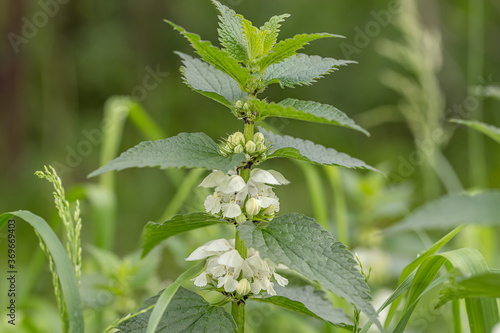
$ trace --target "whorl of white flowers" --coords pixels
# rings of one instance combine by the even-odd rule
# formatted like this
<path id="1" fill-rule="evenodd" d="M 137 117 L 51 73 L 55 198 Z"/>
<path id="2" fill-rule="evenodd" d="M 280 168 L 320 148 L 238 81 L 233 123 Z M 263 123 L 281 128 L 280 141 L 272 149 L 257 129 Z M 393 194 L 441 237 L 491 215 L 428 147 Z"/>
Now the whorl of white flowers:
<path id="1" fill-rule="evenodd" d="M 260 220 L 272 218 L 279 210 L 279 200 L 273 191 L 272 185 L 285 185 L 289 183 L 280 172 L 272 170 L 265 170 L 256 168 L 251 171 L 249 180 L 247 182 L 233 171 L 226 175 L 221 171 L 214 171 L 204 179 L 199 186 L 207 188 L 215 188 L 215 192 L 207 197 L 204 204 L 206 211 L 212 214 L 219 215 L 224 218 L 234 218 L 238 224 L 249 219 Z"/>
<path id="2" fill-rule="evenodd" d="M 276 295 L 273 280 L 283 287 L 288 284 L 288 280 L 282 276 L 275 272 L 276 268 L 286 269 L 287 267 L 283 265 L 277 265 L 268 259 L 262 260 L 258 252 L 251 248 L 247 248 L 247 258 L 244 260 L 234 246 L 234 239 L 229 240 L 223 239 L 218 239 L 209 242 L 195 250 L 186 260 L 191 261 L 199 260 L 207 258 L 206 270 L 197 277 L 193 279 L 195 285 L 199 287 L 204 287 L 210 284 L 217 288 L 223 288 L 225 292 L 235 292 L 241 296 L 252 294 L 256 295 L 265 290 L 271 296 Z"/>
<path id="3" fill-rule="evenodd" d="M 258 132 L 253 135 L 253 139 L 246 141 L 242 132 L 237 132 L 232 134 L 225 140 L 225 144 L 220 150 L 222 155 L 227 156 L 233 154 L 241 153 L 245 153 L 247 160 L 257 163 L 266 157 L 266 153 L 269 148 L 266 144 L 264 136 L 262 133 Z"/>

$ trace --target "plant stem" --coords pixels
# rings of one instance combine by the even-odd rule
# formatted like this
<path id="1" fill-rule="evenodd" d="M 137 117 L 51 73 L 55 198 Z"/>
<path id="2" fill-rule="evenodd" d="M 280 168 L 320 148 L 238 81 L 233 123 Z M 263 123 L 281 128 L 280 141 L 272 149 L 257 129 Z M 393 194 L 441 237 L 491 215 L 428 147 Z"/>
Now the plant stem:
<path id="1" fill-rule="evenodd" d="M 245 323 L 245 303 L 243 302 L 239 303 L 238 301 L 232 303 L 231 313 L 238 327 L 236 332 L 239 333 L 244 333 Z"/>
<path id="2" fill-rule="evenodd" d="M 254 132 L 254 122 L 252 121 L 245 120 L 244 132 L 244 136 L 245 142 L 247 142 L 251 140 L 253 140 Z M 249 182 L 248 181 L 250 177 L 250 168 L 245 167 L 240 169 L 240 176 L 243 178 L 245 182 Z"/>
<path id="3" fill-rule="evenodd" d="M 253 121 L 245 120 L 244 133 L 244 137 L 246 142 L 250 140 L 253 140 L 254 130 L 254 123 Z"/>
<path id="4" fill-rule="evenodd" d="M 242 301 L 233 301 L 231 311 L 233 317 L 237 324 L 238 328 L 236 332 L 239 333 L 243 333 L 245 324 L 245 303 Z M 245 245 L 243 240 L 240 239 L 238 230 L 235 233 L 235 248 L 240 254 L 243 259 L 247 259 L 247 249 Z"/>

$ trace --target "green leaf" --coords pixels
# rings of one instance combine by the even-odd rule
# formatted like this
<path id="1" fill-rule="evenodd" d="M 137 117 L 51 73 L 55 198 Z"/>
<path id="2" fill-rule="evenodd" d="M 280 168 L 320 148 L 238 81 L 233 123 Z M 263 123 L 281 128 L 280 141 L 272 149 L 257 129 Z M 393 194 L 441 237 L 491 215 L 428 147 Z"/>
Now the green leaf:
<path id="1" fill-rule="evenodd" d="M 347 154 L 338 152 L 331 148 L 327 148 L 321 145 L 313 143 L 313 142 L 285 135 L 284 136 L 272 133 L 260 128 L 259 130 L 263 133 L 267 141 L 271 144 L 271 148 L 269 152 L 268 158 L 275 158 L 282 157 L 296 159 L 305 161 L 319 165 L 334 165 L 349 168 L 358 168 L 370 170 L 381 173 L 381 172 L 358 159 L 351 157 Z"/>
<path id="2" fill-rule="evenodd" d="M 458 278 L 451 278 L 441 291 L 439 302 L 436 306 L 437 308 L 450 301 L 463 298 L 491 297 L 500 298 L 500 272 L 489 271 L 489 272 L 484 273 L 468 277 L 462 276 Z"/>
<path id="3" fill-rule="evenodd" d="M 496 299 L 492 298 L 466 298 L 465 300 L 467 315 L 469 323 L 470 332 L 473 333 L 494 332 L 493 329 L 500 320 L 499 316 L 497 303 Z"/>
<path id="4" fill-rule="evenodd" d="M 241 164 L 245 159 L 244 154 L 239 154 L 229 157 L 225 157 L 220 154 L 218 145 L 209 137 L 203 133 L 180 133 L 179 135 L 166 139 L 155 141 L 145 141 L 128 150 L 104 166 L 91 173 L 88 177 L 92 177 L 106 172 L 136 167 L 159 167 L 163 169 L 171 167 L 184 168 L 182 167 L 190 168 L 201 167 L 209 169 L 216 169 L 225 172 Z"/>
<path id="5" fill-rule="evenodd" d="M 363 276 L 358 269 L 352 254 L 348 251 L 342 243 L 338 242 L 325 230 L 311 218 L 295 213 L 273 219 L 265 228 L 257 228 L 254 223 L 248 221 L 238 226 L 240 238 L 244 240 L 246 246 L 253 248 L 259 252 L 262 258 L 268 258 L 277 264 L 281 263 L 313 280 L 319 282 L 324 288 L 328 289 L 353 304 L 381 327 L 378 322 L 376 312 L 372 306 L 368 287 Z"/>
<path id="6" fill-rule="evenodd" d="M 243 31 L 245 35 L 247 42 L 248 58 L 250 63 L 251 63 L 256 59 L 263 55 L 265 34 L 262 33 L 258 28 L 254 27 L 250 21 L 243 19 Z"/>
<path id="7" fill-rule="evenodd" d="M 481 254 L 476 249 L 460 249 L 431 256 L 422 262 L 415 275 L 410 288 L 408 294 L 403 311 L 403 315 L 394 332 L 403 332 L 407 324 L 410 317 L 423 294 L 427 292 L 436 275 L 439 271 L 444 263 L 449 263 L 455 269 L 464 275 L 474 275 L 488 272 L 488 268 Z M 493 312 L 497 313 L 496 317 L 498 318 L 498 310 L 495 303 L 489 302 L 480 302 L 479 304 L 472 307 L 476 312 L 476 306 L 480 306 L 481 310 L 489 313 Z M 483 319 L 482 325 L 488 329 L 483 332 L 490 331 L 492 326 L 496 323 L 494 316 Z"/>
<path id="8" fill-rule="evenodd" d="M 184 81 L 190 88 L 199 93 L 213 99 L 218 102 L 230 108 L 232 104 L 237 100 L 246 99 L 247 94 L 242 92 L 237 82 L 228 75 L 212 66 L 200 60 L 180 52 L 176 52 L 183 60 L 183 67 L 180 69 L 184 77 Z"/>
<path id="9" fill-rule="evenodd" d="M 268 32 L 265 36 L 263 46 L 263 53 L 266 54 L 273 48 L 277 41 L 277 38 L 280 31 L 279 29 L 281 26 L 281 22 L 284 22 L 286 18 L 290 17 L 290 14 L 282 14 L 284 15 L 274 16 L 259 29 L 263 32 L 268 31 Z"/>
<path id="10" fill-rule="evenodd" d="M 248 61 L 247 42 L 243 30 L 243 22 L 242 17 L 226 6 L 215 0 L 212 0 L 213 4 L 216 6 L 220 13 L 219 18 L 220 22 L 219 23 L 220 28 L 218 30 L 220 43 L 225 49 L 228 54 L 239 62 L 244 62 Z"/>
<path id="11" fill-rule="evenodd" d="M 4 227 L 11 218 L 15 216 L 25 221 L 34 228 L 44 242 L 53 259 L 55 267 L 55 271 L 58 275 L 62 291 L 62 296 L 65 304 L 70 333 L 84 333 L 83 309 L 74 268 L 64 247 L 54 232 L 44 219 L 28 211 L 18 211 L 0 214 L 0 230 Z"/>
<path id="12" fill-rule="evenodd" d="M 162 223 L 149 222 L 145 227 L 142 235 L 143 245 L 143 256 L 147 255 L 152 249 L 166 239 L 175 235 L 188 231 L 216 224 L 227 224 L 228 222 L 222 219 L 217 218 L 213 215 L 206 213 L 190 213 L 192 214 L 180 215 L 176 215 L 171 219 Z"/>
<path id="13" fill-rule="evenodd" d="M 406 266 L 403 270 L 400 276 L 398 284 L 398 289 L 393 295 L 402 288 L 404 288 L 403 285 L 408 282 L 409 278 L 422 263 L 428 258 L 436 253 L 440 249 L 455 237 L 458 233 L 465 228 L 462 226 L 456 228 L 443 237 L 422 253 L 418 254 L 416 259 Z M 383 306 L 379 309 L 379 313 L 387 306 L 391 303 L 391 307 L 388 314 L 386 319 L 385 326 L 387 328 L 392 318 L 395 314 L 402 299 L 401 296 L 403 294 L 398 294 L 395 299 L 385 302 Z M 409 289 L 409 285 L 404 291 L 405 290 Z M 413 279 L 411 278 L 410 284 Z"/>
<path id="14" fill-rule="evenodd" d="M 181 33 L 185 37 L 186 37 L 198 54 L 208 63 L 230 76 L 243 88 L 250 77 L 250 73 L 245 68 L 241 67 L 237 60 L 233 58 L 227 53 L 214 46 L 208 41 L 202 41 L 199 35 L 187 32 L 185 29 L 167 20 L 164 20 Z"/>
<path id="15" fill-rule="evenodd" d="M 162 332 L 166 333 L 191 332 L 215 333 L 224 332 L 234 332 L 236 329 L 236 325 L 230 314 L 225 311 L 222 307 L 213 306 L 196 293 L 179 286 L 181 285 L 176 282 L 160 293 L 144 302 L 138 314 L 125 320 L 118 325 L 119 332 L 128 333 L 145 333 Z M 187 280 L 185 275 L 183 280 Z M 197 274 L 189 274 L 193 276 Z"/>
<path id="16" fill-rule="evenodd" d="M 282 88 L 287 87 L 293 88 L 297 85 L 310 85 L 324 76 L 338 69 L 339 66 L 343 66 L 357 62 L 346 60 L 339 60 L 332 58 L 324 58 L 314 55 L 297 54 L 281 62 L 269 66 L 263 74 L 263 80 L 268 84 L 275 83 L 279 83 Z"/>
<path id="17" fill-rule="evenodd" d="M 488 136 L 497 142 L 500 143 L 500 128 L 490 125 L 477 121 L 472 121 L 456 119 L 452 119 L 449 121 L 456 123 L 465 125 L 471 128 L 473 128 L 479 131 Z"/>
<path id="18" fill-rule="evenodd" d="M 316 318 L 324 320 L 334 325 L 342 327 L 353 324 L 351 319 L 340 309 L 334 309 L 332 303 L 326 299 L 326 293 L 319 290 L 314 290 L 313 286 L 293 287 L 284 287 L 276 286 L 275 290 L 279 296 L 274 296 L 262 298 L 250 298 L 254 301 L 276 305 L 284 308 Z"/>
<path id="19" fill-rule="evenodd" d="M 472 195 L 466 193 L 449 195 L 427 203 L 420 207 L 398 224 L 390 227 L 383 232 L 386 234 L 393 234 L 399 232 L 415 230 L 442 230 L 450 229 L 464 224 L 475 223 L 483 225 L 500 225 L 500 190 L 488 190 Z"/>
<path id="20" fill-rule="evenodd" d="M 329 124 L 341 126 L 353 129 L 361 132 L 369 136 L 368 132 L 359 126 L 343 112 L 332 106 L 312 101 L 305 101 L 289 98 L 277 103 L 268 103 L 262 100 L 255 100 L 251 102 L 256 105 L 260 112 L 259 121 L 268 117 L 280 117 L 308 121 Z"/>
<path id="21" fill-rule="evenodd" d="M 281 41 L 273 47 L 274 48 L 259 61 L 259 63 L 262 73 L 271 65 L 282 61 L 295 55 L 297 51 L 301 49 L 311 41 L 323 38 L 331 38 L 333 37 L 344 38 L 343 36 L 326 33 L 318 33 L 314 34 L 302 34 L 296 35 L 292 38 L 287 39 Z"/>

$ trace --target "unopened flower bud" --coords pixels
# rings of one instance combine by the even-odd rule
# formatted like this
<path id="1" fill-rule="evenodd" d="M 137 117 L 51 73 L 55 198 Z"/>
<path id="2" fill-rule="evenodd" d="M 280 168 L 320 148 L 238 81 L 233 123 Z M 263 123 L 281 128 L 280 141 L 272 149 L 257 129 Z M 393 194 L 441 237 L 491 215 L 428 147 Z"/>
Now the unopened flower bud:
<path id="1" fill-rule="evenodd" d="M 249 282 L 246 278 L 244 278 L 239 281 L 238 286 L 236 290 L 237 293 L 242 296 L 247 295 L 251 290 L 251 286 Z"/>
<path id="2" fill-rule="evenodd" d="M 236 223 L 240 224 L 241 223 L 245 222 L 246 221 L 246 217 L 245 214 L 241 213 L 243 214 L 241 214 L 235 218 Z"/>
<path id="3" fill-rule="evenodd" d="M 258 143 L 256 146 L 256 151 L 259 152 L 263 151 L 267 148 L 266 147 L 263 143 Z"/>
<path id="4" fill-rule="evenodd" d="M 246 102 L 243 107 L 244 109 L 244 110 L 248 111 L 250 108 L 249 104 L 247 103 L 249 102 Z"/>
<path id="5" fill-rule="evenodd" d="M 258 214 L 261 208 L 257 199 L 253 198 L 250 198 L 247 202 L 245 206 L 246 212 L 248 215 L 253 216 Z"/>
<path id="6" fill-rule="evenodd" d="M 276 211 L 276 206 L 272 204 L 270 205 L 264 210 L 263 214 L 266 215 L 273 215 Z"/>
<path id="7" fill-rule="evenodd" d="M 256 144 L 252 141 L 248 141 L 245 146 L 245 148 L 247 152 L 247 153 L 251 153 L 255 152 L 256 148 Z"/>
<path id="8" fill-rule="evenodd" d="M 243 102 L 240 100 L 238 100 L 235 104 L 235 108 L 240 109 L 243 107 Z"/>
<path id="9" fill-rule="evenodd" d="M 244 149 L 242 145 L 240 144 L 238 144 L 234 149 L 234 153 L 243 153 Z"/>
<path id="10" fill-rule="evenodd" d="M 258 132 L 254 134 L 253 139 L 253 140 L 256 144 L 261 143 L 265 140 L 264 135 L 260 132 Z"/>
<path id="11" fill-rule="evenodd" d="M 230 144 L 231 143 L 236 146 L 236 145 L 243 144 L 244 144 L 245 141 L 243 133 L 239 132 L 237 132 L 233 134 L 229 137 Z"/>

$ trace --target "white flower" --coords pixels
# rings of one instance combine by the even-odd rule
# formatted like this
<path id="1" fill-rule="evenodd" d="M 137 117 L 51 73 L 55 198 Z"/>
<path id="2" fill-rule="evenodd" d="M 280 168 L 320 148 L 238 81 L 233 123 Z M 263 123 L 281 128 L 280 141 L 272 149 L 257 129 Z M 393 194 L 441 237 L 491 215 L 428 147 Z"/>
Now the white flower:
<path id="1" fill-rule="evenodd" d="M 207 273 L 206 272 L 202 272 L 199 276 L 194 279 L 194 282 L 195 286 L 199 287 L 203 287 L 207 285 L 208 281 L 207 277 Z"/>
<path id="2" fill-rule="evenodd" d="M 226 176 L 226 178 L 221 182 L 217 185 L 216 190 L 220 191 L 223 193 L 227 194 L 231 193 L 238 192 L 246 188 L 246 184 L 242 177 L 238 175 L 233 175 L 231 176 Z"/>
<path id="3" fill-rule="evenodd" d="M 256 168 L 251 171 L 251 175 L 249 181 L 256 183 L 262 183 L 274 185 L 285 185 L 289 184 L 289 181 L 285 179 L 283 175 L 277 171 L 271 170 L 265 170 Z"/>
<path id="4" fill-rule="evenodd" d="M 215 187 L 222 183 L 223 181 L 227 179 L 228 176 L 221 171 L 214 171 L 205 178 L 199 186 L 202 187 L 208 188 Z"/>
<path id="5" fill-rule="evenodd" d="M 192 261 L 204 259 L 211 256 L 221 254 L 226 252 L 234 248 L 234 246 L 230 244 L 230 242 L 225 239 L 220 239 L 211 241 L 200 247 L 195 250 L 185 261 Z"/>
<path id="6" fill-rule="evenodd" d="M 221 192 L 216 191 L 213 195 L 209 195 L 206 199 L 204 203 L 204 206 L 206 211 L 211 213 L 212 214 L 217 214 L 221 209 L 221 201 L 222 197 L 220 193 Z"/>
<path id="7" fill-rule="evenodd" d="M 220 265 L 224 265 L 229 267 L 232 268 L 240 268 L 240 270 L 242 265 L 244 261 L 244 260 L 241 256 L 238 251 L 234 249 L 224 253 L 218 258 L 218 262 Z"/>
<path id="8" fill-rule="evenodd" d="M 272 170 L 265 170 L 257 168 L 251 171 L 248 183 L 239 175 L 232 171 L 227 174 L 225 174 L 220 171 L 214 171 L 204 179 L 200 185 L 202 187 L 215 187 L 214 193 L 208 196 L 204 202 L 205 210 L 212 214 L 222 214 L 222 217 L 238 219 L 237 223 L 245 222 L 248 216 L 254 216 L 260 213 L 262 208 L 264 216 L 270 216 L 279 211 L 279 200 L 270 185 L 284 185 L 289 183 L 280 172 Z M 246 201 L 245 207 L 247 216 L 244 215 L 242 209 Z"/>
<path id="9" fill-rule="evenodd" d="M 193 280 L 196 286 L 203 287 L 211 283 L 218 288 L 223 288 L 227 292 L 236 292 L 241 295 L 245 295 L 249 293 L 258 294 L 262 291 L 266 291 L 270 295 L 276 295 L 274 288 L 273 278 L 280 286 L 285 286 L 289 283 L 287 279 L 275 272 L 276 267 L 286 268 L 286 266 L 274 264 L 268 257 L 264 260 L 260 257 L 259 252 L 252 248 L 247 249 L 247 258 L 243 259 L 240 254 L 234 247 L 234 240 L 219 239 L 208 243 L 195 250 L 186 260 L 195 260 L 207 258 L 206 270 Z"/>
<path id="10" fill-rule="evenodd" d="M 219 280 L 217 287 L 220 288 L 224 285 L 224 290 L 227 292 L 232 292 L 236 290 L 238 286 L 238 281 L 234 278 L 234 274 L 230 272 L 228 272 L 225 276 L 220 279 Z"/>

